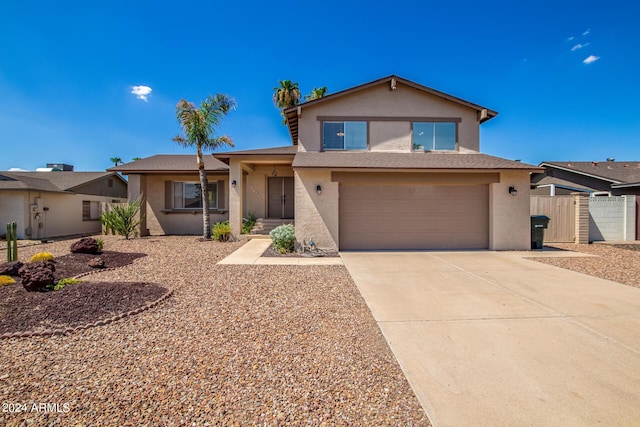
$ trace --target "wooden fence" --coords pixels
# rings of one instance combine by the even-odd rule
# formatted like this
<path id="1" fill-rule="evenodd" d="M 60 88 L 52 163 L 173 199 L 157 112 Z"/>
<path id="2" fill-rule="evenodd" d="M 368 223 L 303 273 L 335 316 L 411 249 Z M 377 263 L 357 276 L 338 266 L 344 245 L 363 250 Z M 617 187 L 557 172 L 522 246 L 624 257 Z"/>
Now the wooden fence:
<path id="1" fill-rule="evenodd" d="M 530 208 L 531 215 L 547 215 L 550 219 L 549 225 L 544 234 L 544 243 L 572 243 L 576 241 L 575 233 L 576 229 L 575 221 L 576 217 L 575 208 L 575 196 L 548 196 L 536 195 L 531 197 Z"/>

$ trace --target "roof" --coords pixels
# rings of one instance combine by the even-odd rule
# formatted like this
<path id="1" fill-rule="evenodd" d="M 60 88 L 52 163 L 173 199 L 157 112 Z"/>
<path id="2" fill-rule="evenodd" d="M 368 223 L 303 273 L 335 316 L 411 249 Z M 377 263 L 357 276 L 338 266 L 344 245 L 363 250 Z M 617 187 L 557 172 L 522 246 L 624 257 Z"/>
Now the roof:
<path id="1" fill-rule="evenodd" d="M 235 156 L 249 156 L 253 155 L 268 156 L 272 156 L 295 155 L 298 151 L 298 147 L 294 145 L 288 145 L 290 146 L 276 147 L 266 148 L 247 150 L 233 151 L 217 153 L 213 155 L 216 159 L 229 158 Z"/>
<path id="2" fill-rule="evenodd" d="M 298 110 L 313 105 L 337 99 L 337 98 L 376 86 L 384 83 L 395 84 L 400 83 L 421 91 L 464 106 L 475 110 L 480 113 L 484 111 L 485 115 L 480 120 L 480 124 L 498 115 L 499 114 L 495 111 L 431 88 L 394 75 L 392 75 L 376 80 L 341 91 L 313 100 L 285 109 L 284 112 L 293 144 L 297 144 L 298 138 Z"/>
<path id="3" fill-rule="evenodd" d="M 108 171 L 115 171 L 127 174 L 132 173 L 164 173 L 197 172 L 198 170 L 196 159 L 196 155 L 172 155 L 160 154 L 120 165 L 115 167 L 109 168 Z M 206 171 L 228 171 L 229 166 L 210 155 L 203 155 L 203 160 Z"/>
<path id="4" fill-rule="evenodd" d="M 76 172 L 64 171 L 42 172 L 0 172 L 0 189 L 9 190 L 29 190 L 55 192 L 59 192 L 72 191 L 78 187 L 106 177 L 116 177 L 126 183 L 122 177 L 113 172 Z"/>
<path id="5" fill-rule="evenodd" d="M 625 162 L 621 161 L 604 161 L 602 162 L 542 162 L 539 166 L 555 168 L 599 179 L 610 182 L 614 184 L 635 183 L 640 182 L 640 162 L 634 161 Z"/>
<path id="6" fill-rule="evenodd" d="M 478 153 L 426 153 L 422 152 L 414 153 L 362 152 L 336 152 L 297 152 L 292 167 L 297 168 L 354 168 L 377 169 L 437 169 L 458 170 L 462 169 L 473 170 L 522 170 L 540 172 L 541 168 L 532 165 Z"/>
<path id="7" fill-rule="evenodd" d="M 590 192 L 597 191 L 597 189 L 592 188 L 579 184 L 569 181 L 555 177 L 548 176 L 544 176 L 540 181 L 532 182 L 532 185 L 538 186 L 550 185 L 554 185 L 562 188 L 588 191 Z"/>

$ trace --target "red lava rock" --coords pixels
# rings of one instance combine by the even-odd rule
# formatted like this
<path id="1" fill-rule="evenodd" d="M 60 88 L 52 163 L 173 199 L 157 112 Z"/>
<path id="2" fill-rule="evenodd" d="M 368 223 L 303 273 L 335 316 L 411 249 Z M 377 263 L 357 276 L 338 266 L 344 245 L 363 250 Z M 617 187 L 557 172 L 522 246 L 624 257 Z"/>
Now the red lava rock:
<path id="1" fill-rule="evenodd" d="M 72 253 L 76 253 L 95 254 L 99 253 L 98 243 L 95 239 L 87 237 L 75 242 L 71 245 L 70 250 Z"/>
<path id="2" fill-rule="evenodd" d="M 54 275 L 55 269 L 54 263 L 50 261 L 46 261 L 42 262 L 36 262 L 23 265 L 19 270 L 19 274 L 24 288 L 29 292 L 41 292 L 46 291 L 46 287 L 53 284 L 55 279 Z"/>
<path id="3" fill-rule="evenodd" d="M 20 268 L 24 265 L 21 261 L 14 261 L 10 262 L 5 262 L 0 264 L 0 275 L 18 276 L 19 274 L 18 272 Z"/>
<path id="4" fill-rule="evenodd" d="M 103 268 L 105 267 L 105 263 L 104 260 L 98 257 L 99 258 L 94 258 L 89 261 L 87 265 L 90 267 L 95 268 Z"/>

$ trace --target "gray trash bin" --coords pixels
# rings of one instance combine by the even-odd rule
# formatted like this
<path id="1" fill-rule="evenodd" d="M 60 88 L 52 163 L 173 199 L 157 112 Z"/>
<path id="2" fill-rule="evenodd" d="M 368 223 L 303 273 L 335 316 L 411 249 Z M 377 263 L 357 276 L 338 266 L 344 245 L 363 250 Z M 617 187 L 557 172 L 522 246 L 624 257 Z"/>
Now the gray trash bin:
<path id="1" fill-rule="evenodd" d="M 548 228 L 548 224 L 550 220 L 550 218 L 544 215 L 536 215 L 531 217 L 531 249 L 542 249 L 543 247 L 544 229 Z"/>

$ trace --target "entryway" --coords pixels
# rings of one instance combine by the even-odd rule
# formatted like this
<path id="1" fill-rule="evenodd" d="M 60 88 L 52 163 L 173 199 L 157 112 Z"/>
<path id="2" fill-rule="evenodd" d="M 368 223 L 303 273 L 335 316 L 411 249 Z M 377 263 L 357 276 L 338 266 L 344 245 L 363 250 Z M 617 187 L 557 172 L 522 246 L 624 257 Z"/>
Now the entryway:
<path id="1" fill-rule="evenodd" d="M 268 218 L 278 218 L 285 219 L 294 218 L 294 181 L 293 177 L 268 177 Z"/>

